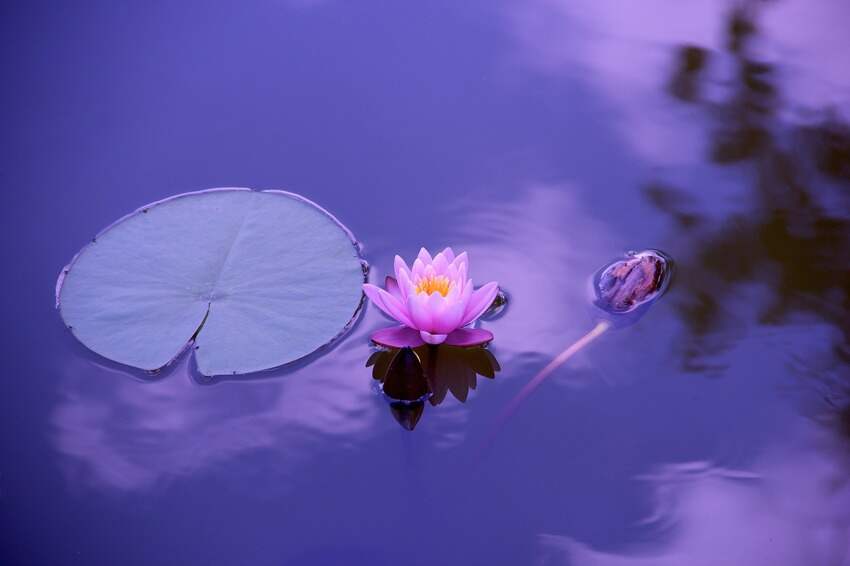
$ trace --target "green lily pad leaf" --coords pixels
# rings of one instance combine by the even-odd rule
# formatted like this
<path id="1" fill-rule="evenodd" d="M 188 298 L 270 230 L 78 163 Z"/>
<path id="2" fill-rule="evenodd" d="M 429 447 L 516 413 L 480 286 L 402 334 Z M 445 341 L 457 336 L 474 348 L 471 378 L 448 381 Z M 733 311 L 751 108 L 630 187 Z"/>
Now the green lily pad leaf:
<path id="1" fill-rule="evenodd" d="M 113 224 L 82 249 L 60 276 L 57 286 L 57 306 L 66 325 L 85 346 L 110 360 L 149 371 L 161 368 L 178 356 L 194 338 L 197 369 L 206 376 L 249 373 L 280 366 L 308 355 L 337 338 L 349 328 L 361 308 L 365 266 L 352 235 L 334 217 L 310 201 L 288 192 L 229 188 L 182 194 L 141 208 Z"/>

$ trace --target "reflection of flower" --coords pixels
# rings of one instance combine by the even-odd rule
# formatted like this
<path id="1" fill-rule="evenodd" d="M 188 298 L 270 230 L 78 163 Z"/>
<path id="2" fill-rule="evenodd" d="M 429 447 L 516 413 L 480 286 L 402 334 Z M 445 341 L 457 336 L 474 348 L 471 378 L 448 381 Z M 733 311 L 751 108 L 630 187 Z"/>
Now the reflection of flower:
<path id="1" fill-rule="evenodd" d="M 364 291 L 376 306 L 396 320 L 402 323 L 404 327 L 383 330 L 372 336 L 373 340 L 384 345 L 396 347 L 446 343 L 455 345 L 470 346 L 487 342 L 492 339 L 492 334 L 484 330 L 463 328 L 474 322 L 490 307 L 498 292 L 498 283 L 491 282 L 476 290 L 468 276 L 469 267 L 468 258 L 465 252 L 456 256 L 450 247 L 433 257 L 422 247 L 411 269 L 399 255 L 395 257 L 395 278 L 386 277 L 386 290 L 370 284 L 364 284 Z"/>
<path id="2" fill-rule="evenodd" d="M 436 348 L 423 345 L 415 349 L 408 348 L 381 350 L 373 354 L 366 363 L 371 366 L 373 377 L 381 383 L 384 394 L 390 402 L 391 412 L 403 427 L 412 430 L 423 413 L 425 398 L 434 406 L 441 404 L 449 391 L 462 403 L 466 401 L 470 389 L 476 389 L 478 375 L 493 379 L 500 368 L 499 363 L 490 351 L 484 348 L 464 348 L 442 345 Z"/>

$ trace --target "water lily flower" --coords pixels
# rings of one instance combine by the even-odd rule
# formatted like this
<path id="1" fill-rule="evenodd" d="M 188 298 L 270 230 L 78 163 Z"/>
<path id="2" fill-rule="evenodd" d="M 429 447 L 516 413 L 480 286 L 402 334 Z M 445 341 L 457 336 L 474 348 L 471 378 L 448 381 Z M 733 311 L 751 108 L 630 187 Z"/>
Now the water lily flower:
<path id="1" fill-rule="evenodd" d="M 476 290 L 469 276 L 469 260 L 465 252 L 456 256 L 451 248 L 447 247 L 433 257 L 422 247 L 411 269 L 399 255 L 395 257 L 395 279 L 389 275 L 386 279 L 386 290 L 371 284 L 364 284 L 364 292 L 376 306 L 404 326 L 380 330 L 372 335 L 372 341 L 382 345 L 392 347 L 415 347 L 424 343 L 435 345 L 443 343 L 459 346 L 473 346 L 489 342 L 494 336 L 487 330 L 469 328 L 493 303 L 499 288 L 497 282 L 490 282 Z"/>

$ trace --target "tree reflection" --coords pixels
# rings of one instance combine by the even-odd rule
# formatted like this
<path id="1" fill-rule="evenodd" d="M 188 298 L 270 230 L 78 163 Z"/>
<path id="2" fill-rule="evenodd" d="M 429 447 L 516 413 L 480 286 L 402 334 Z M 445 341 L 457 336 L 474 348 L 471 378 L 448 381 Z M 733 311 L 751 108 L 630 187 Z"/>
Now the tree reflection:
<path id="1" fill-rule="evenodd" d="M 779 97 L 772 67 L 759 61 L 755 54 L 758 29 L 754 2 L 732 11 L 727 22 L 725 49 L 735 68 L 731 88 L 720 102 L 706 102 L 700 95 L 702 84 L 701 70 L 708 56 L 695 46 L 683 46 L 668 90 L 679 99 L 703 106 L 716 125 L 710 145 L 709 159 L 719 165 L 737 163 L 750 175 L 748 210 L 728 215 L 719 222 L 697 212 L 694 197 L 663 183 L 653 183 L 644 190 L 649 200 L 673 219 L 679 231 L 689 241 L 685 252 L 676 254 L 681 263 L 678 310 L 691 335 L 684 352 L 685 368 L 698 372 L 714 367 L 705 361 L 730 346 L 741 330 L 734 314 L 723 311 L 722 299 L 745 284 L 757 283 L 768 289 L 767 303 L 758 307 L 758 322 L 768 325 L 788 323 L 793 315 L 809 314 L 837 329 L 829 371 L 845 384 L 850 381 L 850 228 L 846 191 L 850 182 L 850 130 L 837 115 L 827 110 L 804 125 L 791 125 L 781 119 L 777 101 Z M 846 404 L 847 385 L 830 389 L 830 395 L 840 395 Z"/>
<path id="2" fill-rule="evenodd" d="M 442 404 L 449 391 L 460 402 L 465 403 L 470 390 L 476 390 L 478 375 L 492 380 L 501 369 L 494 355 L 486 347 L 464 348 L 444 345 L 436 346 L 425 345 L 416 348 L 388 349 L 374 352 L 367 361 L 367 367 L 372 367 L 372 377 L 381 383 L 382 390 L 389 403 L 391 414 L 404 429 L 413 430 L 421 418 L 427 400 L 433 407 Z"/>

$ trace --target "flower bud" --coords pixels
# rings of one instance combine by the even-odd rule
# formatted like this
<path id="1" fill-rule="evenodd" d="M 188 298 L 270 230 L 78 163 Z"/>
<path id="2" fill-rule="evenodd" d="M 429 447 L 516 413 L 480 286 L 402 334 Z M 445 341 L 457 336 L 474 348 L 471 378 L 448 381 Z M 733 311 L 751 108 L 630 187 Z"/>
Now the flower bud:
<path id="1" fill-rule="evenodd" d="M 595 305 L 611 314 L 623 314 L 631 312 L 655 300 L 666 290 L 672 271 L 672 262 L 663 254 L 655 250 L 646 250 L 641 252 L 631 253 L 627 259 L 617 261 L 603 268 L 594 279 L 594 289 L 596 296 Z"/>

